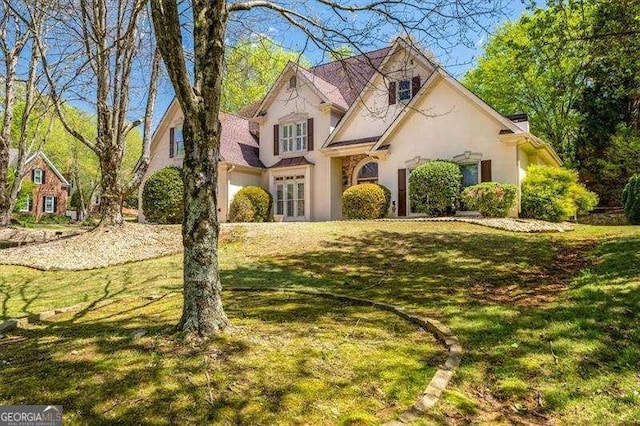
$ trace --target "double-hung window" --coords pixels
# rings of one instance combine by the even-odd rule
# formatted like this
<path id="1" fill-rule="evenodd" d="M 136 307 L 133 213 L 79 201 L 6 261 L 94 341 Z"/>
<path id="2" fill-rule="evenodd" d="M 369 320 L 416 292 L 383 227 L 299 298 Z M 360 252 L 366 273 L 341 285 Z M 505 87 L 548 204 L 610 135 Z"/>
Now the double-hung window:
<path id="1" fill-rule="evenodd" d="M 33 182 L 36 184 L 42 184 L 43 182 L 43 170 L 39 169 L 34 169 L 33 172 Z"/>
<path id="2" fill-rule="evenodd" d="M 470 186 L 475 185 L 479 183 L 479 169 L 477 161 L 476 163 L 472 163 L 462 164 L 460 166 L 462 173 L 463 177 L 462 184 L 463 188 Z"/>
<path id="3" fill-rule="evenodd" d="M 53 196 L 45 196 L 44 203 L 44 212 L 47 213 L 54 213 L 55 211 L 55 197 Z"/>
<path id="4" fill-rule="evenodd" d="M 398 98 L 400 102 L 408 102 L 412 97 L 412 84 L 411 80 L 400 80 L 398 83 Z"/>
<path id="5" fill-rule="evenodd" d="M 307 121 L 302 121 L 304 122 L 290 123 L 281 126 L 282 130 L 281 138 L 282 150 L 283 153 L 302 151 L 307 151 Z"/>

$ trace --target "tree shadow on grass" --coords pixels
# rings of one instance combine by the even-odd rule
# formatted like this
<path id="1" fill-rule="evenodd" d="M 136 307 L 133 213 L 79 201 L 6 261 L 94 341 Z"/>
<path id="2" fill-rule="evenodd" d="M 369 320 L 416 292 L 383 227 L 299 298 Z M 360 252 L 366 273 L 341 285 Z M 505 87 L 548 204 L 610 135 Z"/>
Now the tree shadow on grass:
<path id="1" fill-rule="evenodd" d="M 392 303 L 443 321 L 459 336 L 465 349 L 461 370 L 454 383 L 487 405 L 499 405 L 509 411 L 532 416 L 538 422 L 555 416 L 564 417 L 566 410 L 585 411 L 583 420 L 615 421 L 640 417 L 639 399 L 632 391 L 637 388 L 640 363 L 640 333 L 637 326 L 640 321 L 640 236 L 605 240 L 594 252 L 595 241 L 561 239 L 548 236 L 515 236 L 497 233 L 403 233 L 376 231 L 357 236 L 338 239 L 319 250 L 273 257 L 223 272 L 223 283 L 230 285 L 309 287 Z"/>
<path id="2" fill-rule="evenodd" d="M 16 331 L 7 339 L 0 340 L 0 374 L 7 378 L 0 383 L 0 402 L 16 404 L 35 403 L 63 404 L 68 421 L 94 424 L 223 423 L 253 424 L 280 421 L 305 421 L 305 412 L 314 413 L 328 409 L 315 406 L 316 401 L 329 405 L 333 399 L 369 401 L 358 392 L 360 388 L 369 389 L 379 381 L 397 388 L 401 380 L 408 387 L 385 399 L 386 403 L 396 407 L 398 398 L 410 404 L 426 384 L 445 354 L 429 335 L 387 313 L 311 297 L 274 293 L 267 294 L 227 293 L 227 312 L 235 324 L 229 332 L 204 344 L 176 339 L 172 332 L 180 312 L 180 296 L 174 296 L 153 300 L 138 300 L 96 307 L 82 315 L 72 313 Z M 342 356 L 329 349 L 341 351 L 353 354 L 345 369 L 341 361 Z M 398 378 L 380 380 L 380 375 L 397 369 Z M 135 338 L 131 335 L 143 327 L 146 336 Z M 362 359 L 355 349 L 363 338 Z M 366 354 L 388 354 L 388 359 Z M 378 353 L 369 349 L 375 341 Z"/>

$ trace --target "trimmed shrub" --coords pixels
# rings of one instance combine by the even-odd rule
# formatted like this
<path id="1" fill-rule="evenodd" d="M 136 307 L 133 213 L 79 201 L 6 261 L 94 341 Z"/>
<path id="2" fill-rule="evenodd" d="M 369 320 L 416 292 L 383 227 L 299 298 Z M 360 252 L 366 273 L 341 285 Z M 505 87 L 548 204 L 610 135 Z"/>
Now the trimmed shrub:
<path id="1" fill-rule="evenodd" d="M 598 198 L 596 194 L 588 190 L 578 182 L 578 175 L 575 171 L 557 167 L 533 165 L 528 168 L 527 174 L 522 183 L 521 207 L 523 216 L 554 222 L 560 222 L 568 219 L 578 214 L 583 214 L 592 210 L 598 204 Z"/>
<path id="2" fill-rule="evenodd" d="M 346 189 L 342 196 L 342 211 L 344 219 L 377 219 L 385 217 L 389 208 L 391 197 L 391 193 L 388 188 L 378 184 L 372 183 L 365 183 L 352 186 Z"/>
<path id="3" fill-rule="evenodd" d="M 438 160 L 428 162 L 417 167 L 410 174 L 409 178 L 411 211 L 423 213 L 434 216 L 449 214 L 454 213 L 459 204 L 462 179 L 462 173 L 459 166 L 455 163 L 447 161 Z"/>
<path id="4" fill-rule="evenodd" d="M 640 174 L 635 174 L 630 178 L 623 191 L 622 196 L 623 208 L 629 223 L 636 225 L 640 225 Z"/>
<path id="5" fill-rule="evenodd" d="M 229 218 L 230 222 L 267 222 L 271 219 L 272 201 L 271 194 L 262 188 L 255 186 L 248 186 L 240 189 L 235 195 L 230 207 Z"/>
<path id="6" fill-rule="evenodd" d="M 469 209 L 479 211 L 483 216 L 490 217 L 506 217 L 511 209 L 515 206 L 517 189 L 515 185 L 492 182 L 485 182 L 465 188 L 462 194 L 462 200 Z"/>
<path id="7" fill-rule="evenodd" d="M 167 167 L 151 175 L 144 184 L 142 195 L 142 203 L 145 219 L 152 223 L 163 224 L 177 224 L 182 223 L 183 217 L 183 209 L 184 187 L 182 176 L 182 169 L 175 167 Z"/>
<path id="8" fill-rule="evenodd" d="M 253 205 L 247 196 L 242 194 L 237 194 L 234 198 L 230 207 L 229 217 L 231 222 L 254 222 L 255 217 Z"/>

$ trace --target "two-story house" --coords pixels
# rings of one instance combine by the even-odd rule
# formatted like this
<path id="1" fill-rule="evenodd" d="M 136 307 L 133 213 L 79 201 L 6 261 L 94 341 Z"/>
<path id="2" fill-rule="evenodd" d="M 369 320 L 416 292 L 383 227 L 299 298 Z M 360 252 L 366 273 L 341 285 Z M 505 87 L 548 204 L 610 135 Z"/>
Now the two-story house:
<path id="1" fill-rule="evenodd" d="M 561 165 L 561 161 L 551 147 L 529 132 L 526 116 L 504 117 L 467 89 L 444 70 L 403 39 L 398 39 L 391 46 L 362 55 L 306 69 L 290 62 L 249 119 L 223 114 L 222 163 L 219 183 L 220 217 L 224 221 L 233 195 L 242 185 L 259 185 L 270 191 L 274 199 L 274 215 L 284 220 L 321 221 L 341 218 L 341 194 L 348 186 L 364 182 L 377 182 L 392 190 L 392 204 L 389 215 L 401 217 L 414 215 L 410 208 L 408 178 L 412 169 L 428 160 L 443 159 L 459 162 L 463 171 L 463 182 L 466 186 L 486 181 L 512 183 L 519 187 L 529 164 Z M 181 115 L 176 101 L 170 107 L 152 141 L 152 171 L 167 165 L 180 163 L 177 145 Z M 173 154 L 174 161 L 166 161 Z"/>
<path id="2" fill-rule="evenodd" d="M 26 205 L 21 209 L 21 213 L 25 213 L 33 215 L 38 219 L 44 215 L 65 215 L 68 195 L 69 195 L 70 185 L 66 179 L 49 159 L 44 152 L 38 151 L 28 156 L 25 162 L 25 175 L 22 181 L 23 185 L 27 182 L 33 183 L 32 190 L 28 197 Z M 15 150 L 11 150 L 10 155 L 10 164 L 16 160 L 17 154 Z"/>

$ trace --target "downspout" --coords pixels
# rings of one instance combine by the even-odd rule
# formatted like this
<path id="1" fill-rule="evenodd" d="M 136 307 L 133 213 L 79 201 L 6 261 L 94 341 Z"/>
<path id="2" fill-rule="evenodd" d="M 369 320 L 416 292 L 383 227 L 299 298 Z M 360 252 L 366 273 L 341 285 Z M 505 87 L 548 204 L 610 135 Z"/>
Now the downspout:
<path id="1" fill-rule="evenodd" d="M 231 200 L 229 200 L 230 175 L 231 173 L 236 167 L 234 164 L 229 164 L 227 170 L 226 194 L 226 222 L 229 222 L 229 216 L 230 204 Z"/>
<path id="2" fill-rule="evenodd" d="M 516 154 L 517 177 L 517 191 L 518 203 L 518 207 L 517 211 L 519 217 L 522 211 L 521 202 L 521 168 L 519 150 L 519 143 L 515 144 Z"/>

